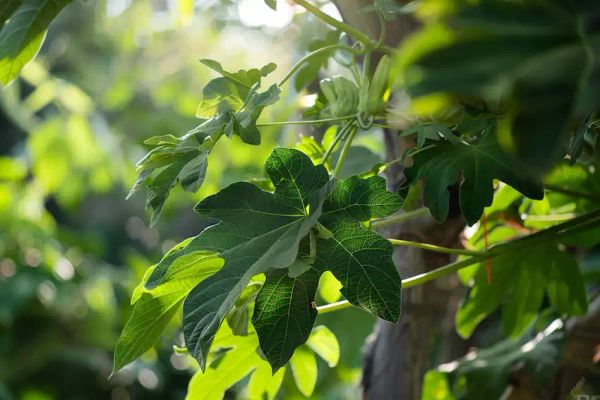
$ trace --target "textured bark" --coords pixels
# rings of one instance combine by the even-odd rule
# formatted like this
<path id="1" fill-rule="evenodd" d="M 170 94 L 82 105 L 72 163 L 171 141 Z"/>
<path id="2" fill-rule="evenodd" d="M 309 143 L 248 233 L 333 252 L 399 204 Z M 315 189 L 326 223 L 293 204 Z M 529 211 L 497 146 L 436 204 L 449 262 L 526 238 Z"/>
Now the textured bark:
<path id="1" fill-rule="evenodd" d="M 503 396 L 503 400 L 513 400 L 530 399 L 553 400 L 565 399 L 582 378 L 587 371 L 600 361 L 600 296 L 591 303 L 586 315 L 580 318 L 571 318 L 566 325 L 566 339 L 561 362 L 553 380 L 553 384 L 545 388 L 538 388 L 533 378 L 523 369 L 515 371 L 512 376 L 512 385 Z"/>
<path id="2" fill-rule="evenodd" d="M 403 310 L 401 319 L 397 325 L 379 320 L 365 347 L 362 385 L 364 398 L 368 400 L 406 399 L 419 400 L 423 376 L 426 370 L 439 363 L 459 357 L 466 352 L 466 344 L 455 335 L 453 318 L 464 290 L 455 276 L 403 291 Z M 449 247 L 459 246 L 459 236 L 464 224 L 460 218 L 451 218 L 442 225 L 435 223 L 431 217 L 422 217 L 391 228 L 384 233 L 389 237 L 432 243 Z M 403 278 L 420 274 L 453 261 L 450 256 L 405 247 L 396 249 L 395 262 Z M 336 3 L 345 22 L 357 27 L 377 39 L 380 34 L 380 24 L 375 14 L 362 11 L 365 7 L 372 4 L 372 0 L 338 0 Z M 414 20 L 403 15 L 386 25 L 386 44 L 396 47 L 419 25 Z M 387 160 L 396 159 L 408 144 L 397 139 L 397 132 L 386 131 L 384 135 Z M 395 190 L 404 179 L 401 165 L 395 164 L 386 171 L 389 189 Z"/>

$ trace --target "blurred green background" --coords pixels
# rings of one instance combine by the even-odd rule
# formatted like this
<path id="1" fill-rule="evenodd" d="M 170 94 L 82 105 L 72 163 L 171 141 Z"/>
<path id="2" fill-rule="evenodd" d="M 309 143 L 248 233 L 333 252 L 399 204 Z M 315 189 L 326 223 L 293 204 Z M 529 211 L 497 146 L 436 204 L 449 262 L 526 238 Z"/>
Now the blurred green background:
<path id="1" fill-rule="evenodd" d="M 142 193 L 125 202 L 126 195 L 136 177 L 135 164 L 147 150 L 141 143 L 148 137 L 169 133 L 180 136 L 197 124 L 195 114 L 203 86 L 215 75 L 197 61 L 201 58 L 215 58 L 230 70 L 278 63 L 278 69 L 269 79 L 279 79 L 314 39 L 325 37 L 324 25 L 284 4 L 274 13 L 260 0 L 225 1 L 221 0 L 81 0 L 68 7 L 52 25 L 42 51 L 11 86 L 0 91 L 0 399 L 38 400 L 63 399 L 183 399 L 195 365 L 173 351 L 172 344 L 181 342 L 178 317 L 156 348 L 109 380 L 114 344 L 131 310 L 129 297 L 147 268 L 177 242 L 203 229 L 191 208 L 195 202 L 236 180 L 262 178 L 262 165 L 274 145 L 294 145 L 306 131 L 280 127 L 263 128 L 263 143 L 257 147 L 244 145 L 237 139 L 220 142 L 213 152 L 206 182 L 196 195 L 174 188 L 157 227 L 150 230 Z M 341 314 L 319 317 L 337 334 L 341 347 L 341 363 L 331 370 L 320 360 L 316 398 L 357 398 L 361 347 L 375 320 L 356 310 Z M 293 112 L 304 97 L 288 89 L 281 102 L 266 110 L 262 119 L 272 121 L 301 118 Z M 285 378 L 281 396 L 292 399 L 301 396 L 289 376 Z"/>

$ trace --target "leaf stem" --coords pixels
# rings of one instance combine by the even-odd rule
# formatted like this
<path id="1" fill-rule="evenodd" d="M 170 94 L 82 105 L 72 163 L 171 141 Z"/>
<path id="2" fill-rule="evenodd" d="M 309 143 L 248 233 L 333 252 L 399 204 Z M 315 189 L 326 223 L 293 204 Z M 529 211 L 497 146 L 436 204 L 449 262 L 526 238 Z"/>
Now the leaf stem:
<path id="1" fill-rule="evenodd" d="M 333 176 L 338 176 L 349 151 L 350 147 L 358 129 L 353 124 L 350 128 L 350 133 L 348 137 L 345 142 L 344 146 L 342 149 L 340 156 L 332 173 Z"/>
<path id="2" fill-rule="evenodd" d="M 331 45 L 328 45 L 313 51 L 303 57 L 298 61 L 292 67 L 282 79 L 279 84 L 279 86 L 283 86 L 307 61 L 314 57 L 326 52 L 333 50 L 344 50 L 349 52 L 353 54 L 360 54 L 360 51 L 353 48 L 349 46 L 342 44 L 335 44 Z"/>
<path id="3" fill-rule="evenodd" d="M 511 251 L 515 249 L 515 246 L 531 246 L 532 243 L 548 240 L 555 240 L 596 227 L 600 225 L 600 209 L 576 217 L 571 220 L 514 240 L 500 243 L 490 248 L 484 257 L 494 257 L 499 255 L 506 251 Z M 481 262 L 482 256 L 472 256 L 461 260 L 457 261 L 431 271 L 402 280 L 402 289 L 406 289 L 412 287 L 417 286 L 440 277 L 451 274 L 459 270 Z M 352 306 L 346 299 L 338 302 L 316 307 L 317 311 L 321 314 L 327 313 L 348 308 Z"/>
<path id="4" fill-rule="evenodd" d="M 321 164 L 325 164 L 335 148 L 339 142 L 344 136 L 349 128 L 352 124 L 352 122 L 349 122 L 341 128 L 338 128 L 338 131 L 334 139 L 326 151 L 321 160 Z"/>
<path id="5" fill-rule="evenodd" d="M 387 217 L 381 219 L 373 220 L 370 225 L 371 228 L 374 229 L 380 228 L 401 223 L 401 222 L 429 214 L 429 208 L 423 207 L 418 209 L 417 209 L 406 212 L 400 213 Z"/>
<path id="6" fill-rule="evenodd" d="M 484 251 L 467 250 L 467 249 L 450 248 L 424 243 L 412 241 L 397 239 L 388 239 L 393 245 L 398 246 L 402 246 L 413 247 L 445 254 L 465 255 L 483 258 L 487 257 L 488 253 Z"/>
<path id="7" fill-rule="evenodd" d="M 288 125 L 304 125 L 317 124 L 331 122 L 345 121 L 351 119 L 355 118 L 355 115 L 349 115 L 347 116 L 335 117 L 313 120 L 286 121 L 280 121 L 260 123 L 256 124 L 257 127 L 277 126 Z"/>
<path id="8" fill-rule="evenodd" d="M 481 262 L 481 257 L 469 257 L 469 258 L 451 263 L 437 269 L 402 280 L 402 289 L 406 289 L 412 287 L 420 285 L 443 276 L 449 275 L 459 270 Z M 319 314 L 323 314 L 345 309 L 352 307 L 352 305 L 347 300 L 343 300 L 337 302 L 316 307 Z"/>
<path id="9" fill-rule="evenodd" d="M 600 195 L 596 195 L 591 193 L 582 192 L 550 184 L 543 185 L 547 190 L 563 194 L 571 197 L 578 198 L 583 198 L 594 201 L 600 201 Z"/>
<path id="10" fill-rule="evenodd" d="M 320 9 L 306 0 L 292 0 L 297 4 L 324 22 L 352 36 L 359 41 L 366 47 L 379 50 L 385 53 L 391 54 L 395 50 L 384 45 L 380 45 L 370 37 L 361 31 L 349 25 L 334 18 L 320 10 Z"/>

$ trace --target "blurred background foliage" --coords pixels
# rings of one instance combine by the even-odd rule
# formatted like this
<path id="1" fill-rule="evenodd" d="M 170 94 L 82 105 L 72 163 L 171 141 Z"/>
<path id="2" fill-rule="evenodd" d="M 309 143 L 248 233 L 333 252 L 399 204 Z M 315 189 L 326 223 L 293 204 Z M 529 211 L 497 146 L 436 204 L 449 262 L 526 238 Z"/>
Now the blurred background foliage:
<path id="1" fill-rule="evenodd" d="M 173 321 L 172 328 L 154 349 L 109 380 L 114 344 L 131 310 L 130 295 L 148 267 L 177 242 L 201 231 L 191 207 L 196 201 L 236 180 L 262 178 L 262 164 L 275 144 L 294 145 L 306 133 L 295 127 L 264 127 L 261 146 L 247 147 L 237 139 L 217 145 L 205 184 L 195 195 L 175 188 L 156 228 L 149 229 L 143 193 L 126 202 L 125 197 L 135 178 L 135 164 L 147 150 L 140 144 L 148 137 L 169 133 L 179 136 L 196 125 L 195 115 L 203 86 L 215 74 L 197 62 L 201 57 L 219 60 L 228 70 L 276 62 L 279 68 L 270 79 L 279 79 L 312 41 L 327 36 L 327 28 L 307 15 L 297 18 L 298 10 L 283 5 L 276 13 L 265 6 L 263 0 L 222 1 L 210 0 L 90 0 L 78 1 L 66 8 L 52 25 L 39 56 L 25 68 L 19 79 L 0 93 L 0 399 L 39 400 L 64 399 L 183 399 L 196 364 L 173 350 L 172 342 L 178 342 L 180 318 Z M 334 370 L 320 365 L 315 398 L 358 398 L 360 349 L 375 320 L 366 314 L 352 309 L 343 314 L 318 317 L 340 338 L 341 360 Z M 299 119 L 293 114 L 302 98 L 288 89 L 281 102 L 265 111 L 264 120 Z M 335 302 L 340 295 L 334 279 L 323 281 L 322 298 Z M 281 395 L 291 399 L 302 396 L 287 373 Z M 362 142 L 377 150 L 367 135 Z M 351 318 L 353 330 L 343 329 Z"/>

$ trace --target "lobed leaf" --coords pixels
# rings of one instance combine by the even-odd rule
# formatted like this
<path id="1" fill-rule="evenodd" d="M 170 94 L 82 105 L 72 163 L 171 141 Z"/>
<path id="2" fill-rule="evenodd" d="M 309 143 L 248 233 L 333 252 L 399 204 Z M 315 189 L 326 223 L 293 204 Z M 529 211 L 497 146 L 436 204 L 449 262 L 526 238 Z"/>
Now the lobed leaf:
<path id="1" fill-rule="evenodd" d="M 479 220 L 484 208 L 492 203 L 494 192 L 494 179 L 498 179 L 508 184 L 530 198 L 537 199 L 543 198 L 543 192 L 541 182 L 537 178 L 529 176 L 517 162 L 499 147 L 493 135 L 487 134 L 478 143 L 470 144 L 463 142 L 454 143 L 442 142 L 421 151 L 413 156 L 414 164 L 406 170 L 406 180 L 405 188 L 412 184 L 419 179 L 424 179 L 423 199 L 425 204 L 430 210 L 433 217 L 440 222 L 444 221 L 447 217 L 449 209 L 449 186 L 460 183 L 459 200 L 461 210 L 468 224 L 472 225 Z"/>
<path id="2" fill-rule="evenodd" d="M 307 156 L 296 150 L 288 149 L 275 149 L 266 163 L 266 168 L 276 188 L 274 193 L 266 192 L 249 183 L 236 183 L 198 203 L 195 210 L 204 217 L 221 222 L 208 228 L 189 242 L 187 246 L 174 252 L 159 263 L 148 280 L 147 287 L 152 288 L 160 283 L 177 258 L 198 250 L 216 252 L 224 261 L 223 268 L 193 289 L 186 299 L 184 305 L 184 334 L 187 346 L 204 370 L 209 349 L 222 320 L 253 276 L 273 269 L 286 267 L 295 261 L 300 241 L 316 223 L 326 196 L 329 192 L 328 176 L 324 166 L 314 166 Z"/>

